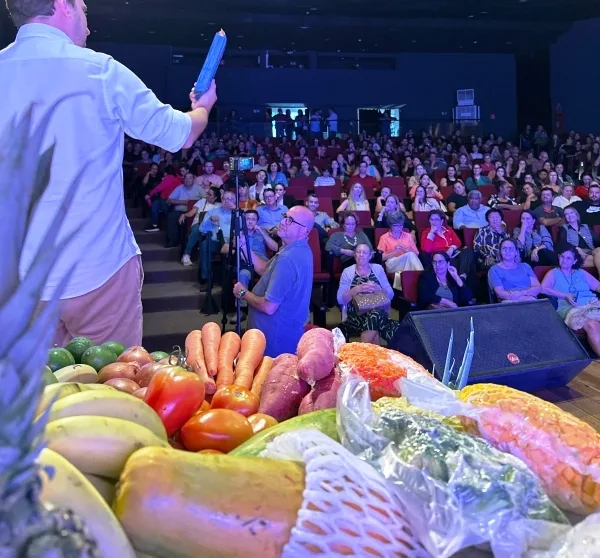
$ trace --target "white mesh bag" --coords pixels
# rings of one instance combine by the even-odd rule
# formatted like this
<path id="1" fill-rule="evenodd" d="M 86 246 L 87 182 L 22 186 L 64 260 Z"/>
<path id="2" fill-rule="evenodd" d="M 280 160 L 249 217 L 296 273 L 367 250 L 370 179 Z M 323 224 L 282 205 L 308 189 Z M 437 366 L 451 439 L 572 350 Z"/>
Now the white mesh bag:
<path id="1" fill-rule="evenodd" d="M 418 542 L 406 518 L 407 514 L 388 487 L 386 481 L 373 468 L 356 457 L 339 444 L 320 432 L 306 429 L 282 434 L 269 444 L 260 456 L 265 458 L 301 461 L 305 463 L 306 473 L 304 499 L 289 541 L 282 554 L 282 558 L 305 558 L 312 556 L 331 558 L 354 556 L 364 558 L 429 558 L 430 554 Z"/>

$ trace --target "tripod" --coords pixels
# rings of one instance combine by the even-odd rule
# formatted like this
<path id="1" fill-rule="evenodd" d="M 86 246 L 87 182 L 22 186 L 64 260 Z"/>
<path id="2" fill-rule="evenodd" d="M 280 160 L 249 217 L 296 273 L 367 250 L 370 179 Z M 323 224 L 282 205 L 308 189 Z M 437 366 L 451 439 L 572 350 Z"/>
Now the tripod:
<path id="1" fill-rule="evenodd" d="M 237 244 L 241 232 L 243 233 L 246 245 L 246 253 L 244 266 L 248 268 L 252 279 L 254 272 L 250 244 L 247 227 L 243 210 L 239 209 L 239 175 L 235 174 L 236 209 L 232 210 L 232 215 L 230 227 L 230 235 L 229 248 L 224 268 L 225 278 L 223 286 L 227 285 L 226 289 L 224 288 L 222 294 L 222 330 L 224 333 L 227 322 L 227 312 L 229 304 L 229 297 L 230 293 L 228 280 L 233 274 L 237 280 L 239 277 L 242 264 L 241 258 L 242 258 L 241 248 Z M 241 336 L 241 300 L 236 297 L 236 314 L 237 320 L 236 331 Z M 235 250 L 235 268 L 232 264 L 233 253 Z"/>

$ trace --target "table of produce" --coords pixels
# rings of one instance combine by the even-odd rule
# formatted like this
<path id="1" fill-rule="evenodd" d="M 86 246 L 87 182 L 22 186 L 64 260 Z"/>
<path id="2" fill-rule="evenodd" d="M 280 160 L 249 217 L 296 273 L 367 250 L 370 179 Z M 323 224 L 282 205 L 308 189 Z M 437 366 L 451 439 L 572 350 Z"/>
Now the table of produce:
<path id="1" fill-rule="evenodd" d="M 153 353 L 111 341 L 95 347 L 87 338 L 75 338 L 66 347 L 50 349 L 44 380 L 46 386 L 37 411 L 46 444 L 39 457 L 43 502 L 68 510 L 81 521 L 95 555 L 107 558 L 152 557 L 255 558 L 298 557 L 434 557 L 495 555 L 509 557 L 600 556 L 600 435 L 590 426 L 548 402 L 507 387 L 480 383 L 454 391 L 443 385 L 415 361 L 395 351 L 369 344 L 340 342 L 333 331 L 311 328 L 301 338 L 295 355 L 264 356 L 265 336 L 257 330 L 222 335 L 218 324 L 210 323 L 188 335 L 184 347 Z"/>

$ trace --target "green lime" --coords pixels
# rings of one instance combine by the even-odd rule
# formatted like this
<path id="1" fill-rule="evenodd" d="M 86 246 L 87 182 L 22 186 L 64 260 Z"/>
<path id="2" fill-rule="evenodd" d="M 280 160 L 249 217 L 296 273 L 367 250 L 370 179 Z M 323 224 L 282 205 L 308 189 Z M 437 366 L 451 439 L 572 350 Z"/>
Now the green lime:
<path id="1" fill-rule="evenodd" d="M 48 366 L 44 366 L 43 375 L 43 385 L 44 387 L 51 384 L 55 383 L 59 383 L 56 377 L 52 371 Z"/>
<path id="2" fill-rule="evenodd" d="M 75 364 L 75 361 L 73 356 L 66 348 L 55 347 L 49 350 L 47 365 L 52 372 L 64 367 Z"/>
<path id="3" fill-rule="evenodd" d="M 86 352 L 82 355 L 81 364 L 85 364 L 90 366 L 98 372 L 105 366 L 116 362 L 117 358 L 116 354 L 107 348 L 100 346 L 94 346 L 84 351 Z"/>
<path id="4" fill-rule="evenodd" d="M 124 352 L 125 348 L 121 343 L 114 341 L 110 341 L 102 344 L 101 347 L 107 348 L 111 351 L 116 354 L 117 358 L 118 357 Z"/>
<path id="5" fill-rule="evenodd" d="M 65 349 L 69 351 L 73 355 L 76 364 L 80 364 L 83 353 L 95 344 L 88 338 L 84 337 L 75 337 L 66 345 Z"/>
<path id="6" fill-rule="evenodd" d="M 157 362 L 164 358 L 168 358 L 169 354 L 163 351 L 155 351 L 150 354 L 150 355 L 156 363 Z"/>

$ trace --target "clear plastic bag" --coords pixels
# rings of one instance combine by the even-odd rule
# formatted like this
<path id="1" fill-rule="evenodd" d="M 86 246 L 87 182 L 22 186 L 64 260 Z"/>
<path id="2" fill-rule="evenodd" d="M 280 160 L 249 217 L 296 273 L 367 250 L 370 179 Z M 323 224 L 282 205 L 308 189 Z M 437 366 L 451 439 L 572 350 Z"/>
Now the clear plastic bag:
<path id="1" fill-rule="evenodd" d="M 282 558 L 305 558 L 309 556 L 328 558 L 356 557 L 389 558 L 426 558 L 430 557 L 415 537 L 391 486 L 371 467 L 357 458 L 332 439 L 315 430 L 306 429 L 283 434 L 270 443 L 260 457 L 298 461 L 305 463 L 306 469 L 304 500 L 290 538 L 282 553 Z"/>
<path id="2" fill-rule="evenodd" d="M 421 382 L 411 378 L 399 380 L 399 387 L 412 405 L 446 416 L 458 416 L 471 433 L 484 439 L 500 450 L 509 453 L 522 460 L 537 476 L 548 494 L 558 506 L 567 511 L 584 515 L 600 510 L 600 436 L 593 427 L 565 411 L 532 395 L 504 386 L 492 384 L 475 384 L 457 392 L 449 389 L 440 384 Z"/>
<path id="3" fill-rule="evenodd" d="M 499 451 L 480 439 L 459 432 L 432 417 L 409 413 L 402 409 L 382 409 L 376 413 L 372 409 L 368 384 L 360 377 L 351 375 L 345 378 L 338 396 L 338 431 L 344 447 L 374 467 L 392 484 L 403 508 L 410 513 L 408 520 L 422 543 L 433 556 L 448 557 L 467 547 L 489 543 L 495 556 L 510 558 L 521 556 L 529 549 L 547 550 L 551 542 L 568 530 L 568 520 L 544 493 L 537 479 L 519 459 Z"/>

